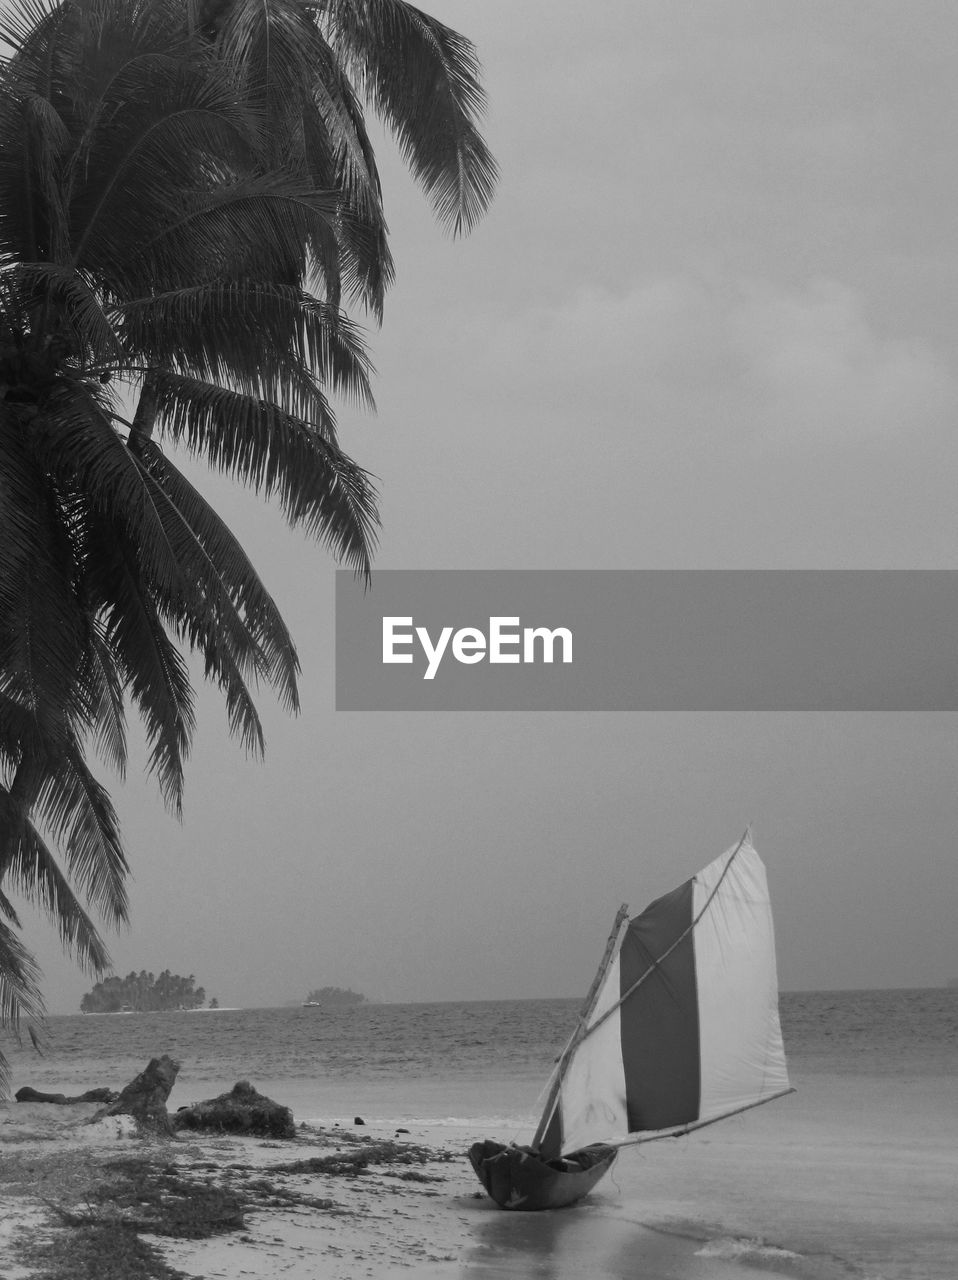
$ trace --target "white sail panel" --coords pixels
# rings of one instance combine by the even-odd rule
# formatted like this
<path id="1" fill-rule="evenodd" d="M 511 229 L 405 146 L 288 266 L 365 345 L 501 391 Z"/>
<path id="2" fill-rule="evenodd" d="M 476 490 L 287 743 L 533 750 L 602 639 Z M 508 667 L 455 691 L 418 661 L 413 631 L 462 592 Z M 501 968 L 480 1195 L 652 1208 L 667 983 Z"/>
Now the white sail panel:
<path id="1" fill-rule="evenodd" d="M 751 842 L 746 839 L 726 872 L 732 848 L 695 877 L 693 889 L 693 918 L 697 918 L 715 893 L 694 930 L 695 966 L 698 995 L 701 1082 L 700 1122 L 758 1103 L 790 1089 L 778 1011 L 778 990 L 773 925 L 765 869 Z"/>
<path id="2" fill-rule="evenodd" d="M 627 1134 L 626 1089 L 620 1041 L 620 1018 L 617 1010 L 579 1045 L 563 1079 L 559 1097 L 559 1104 L 562 1129 L 562 1151 L 567 1152 L 595 1143 L 623 1137 Z M 587 1025 L 592 1027 L 618 1002 L 620 995 L 619 963 L 617 956 L 609 966 Z"/>

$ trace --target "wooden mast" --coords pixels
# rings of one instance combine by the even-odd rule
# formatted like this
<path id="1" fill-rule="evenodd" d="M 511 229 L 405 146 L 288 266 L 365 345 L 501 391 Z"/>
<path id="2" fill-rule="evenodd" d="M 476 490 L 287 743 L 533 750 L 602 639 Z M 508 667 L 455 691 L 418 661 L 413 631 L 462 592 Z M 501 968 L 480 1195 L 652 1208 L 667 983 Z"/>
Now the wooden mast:
<path id="1" fill-rule="evenodd" d="M 575 1028 L 559 1060 L 553 1076 L 547 1101 L 531 1144 L 533 1150 L 538 1151 L 555 1110 L 565 1075 L 576 1049 L 588 1033 L 588 1020 L 594 1009 L 602 982 L 616 952 L 622 924 L 628 917 L 628 905 L 623 903 L 616 916 L 613 927 L 608 938 L 601 962 L 586 997 Z"/>

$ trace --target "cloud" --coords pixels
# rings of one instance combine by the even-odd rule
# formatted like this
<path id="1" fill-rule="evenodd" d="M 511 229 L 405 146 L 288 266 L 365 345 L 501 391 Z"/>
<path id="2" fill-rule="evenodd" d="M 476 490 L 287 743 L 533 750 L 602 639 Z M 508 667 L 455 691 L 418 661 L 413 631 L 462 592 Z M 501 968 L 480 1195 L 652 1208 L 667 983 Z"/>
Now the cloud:
<path id="1" fill-rule="evenodd" d="M 945 361 L 926 344 L 903 335 L 881 335 L 868 322 L 862 297 L 835 280 L 816 279 L 800 292 L 787 293 L 752 284 L 730 318 L 730 332 L 742 358 L 743 386 L 762 415 L 761 436 L 777 440 L 817 438 L 857 443 L 869 440 L 886 440 L 944 426 L 958 405 L 955 378 Z"/>
<path id="2" fill-rule="evenodd" d="M 477 333 L 463 334 L 472 350 L 485 349 L 485 376 L 527 411 L 534 404 L 544 413 L 590 406 L 607 424 L 631 410 L 628 427 L 637 422 L 675 429 L 719 428 L 738 432 L 759 447 L 830 443 L 837 446 L 887 442 L 946 427 L 958 407 L 958 381 L 947 360 L 926 342 L 903 334 L 883 334 L 868 320 L 866 298 L 840 281 L 819 278 L 793 289 L 760 280 L 689 274 L 647 282 L 621 294 L 593 287 L 583 288 L 557 306 L 533 306 L 494 326 L 487 320 L 483 343 Z"/>

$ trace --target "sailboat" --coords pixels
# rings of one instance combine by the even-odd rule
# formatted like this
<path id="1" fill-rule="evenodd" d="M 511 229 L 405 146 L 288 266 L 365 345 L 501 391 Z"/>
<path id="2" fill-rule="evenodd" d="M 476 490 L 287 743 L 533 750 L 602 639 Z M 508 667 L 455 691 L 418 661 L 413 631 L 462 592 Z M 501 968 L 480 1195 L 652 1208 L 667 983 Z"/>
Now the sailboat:
<path id="1" fill-rule="evenodd" d="M 484 1188 L 501 1208 L 519 1210 L 557 1209 L 582 1199 L 611 1168 L 621 1147 L 685 1134 L 791 1093 L 780 1026 L 773 925 L 765 869 L 747 830 L 739 842 L 690 879 L 630 919 L 626 905 L 619 910 L 600 965 L 573 1032 L 553 1072 L 542 1117 L 528 1147 L 485 1140 L 470 1147 L 469 1159 Z"/>

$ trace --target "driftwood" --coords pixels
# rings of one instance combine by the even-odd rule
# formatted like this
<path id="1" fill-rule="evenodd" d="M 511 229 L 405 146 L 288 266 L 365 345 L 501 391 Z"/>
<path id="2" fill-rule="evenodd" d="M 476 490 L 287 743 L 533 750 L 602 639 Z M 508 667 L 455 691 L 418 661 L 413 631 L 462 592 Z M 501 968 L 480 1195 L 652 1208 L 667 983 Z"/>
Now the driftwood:
<path id="1" fill-rule="evenodd" d="M 165 1105 L 179 1070 L 179 1064 L 168 1056 L 164 1055 L 150 1060 L 145 1070 L 126 1086 L 115 1101 L 95 1116 L 94 1120 L 116 1115 L 131 1115 L 143 1126 L 165 1134 L 173 1133 L 173 1127 Z"/>
<path id="2" fill-rule="evenodd" d="M 248 1081 L 237 1082 L 231 1091 L 212 1099 L 179 1109 L 172 1118 L 175 1129 L 194 1129 L 253 1134 L 278 1138 L 293 1138 L 296 1132 L 293 1115 L 290 1109 L 257 1092 Z"/>
<path id="3" fill-rule="evenodd" d="M 119 1096 L 116 1091 L 105 1087 L 89 1090 L 80 1095 L 68 1096 L 61 1093 L 52 1094 L 36 1090 L 28 1086 L 24 1086 L 16 1092 L 15 1097 L 17 1102 L 47 1103 L 61 1105 L 96 1102 L 101 1103 L 110 1103 L 116 1100 Z"/>

